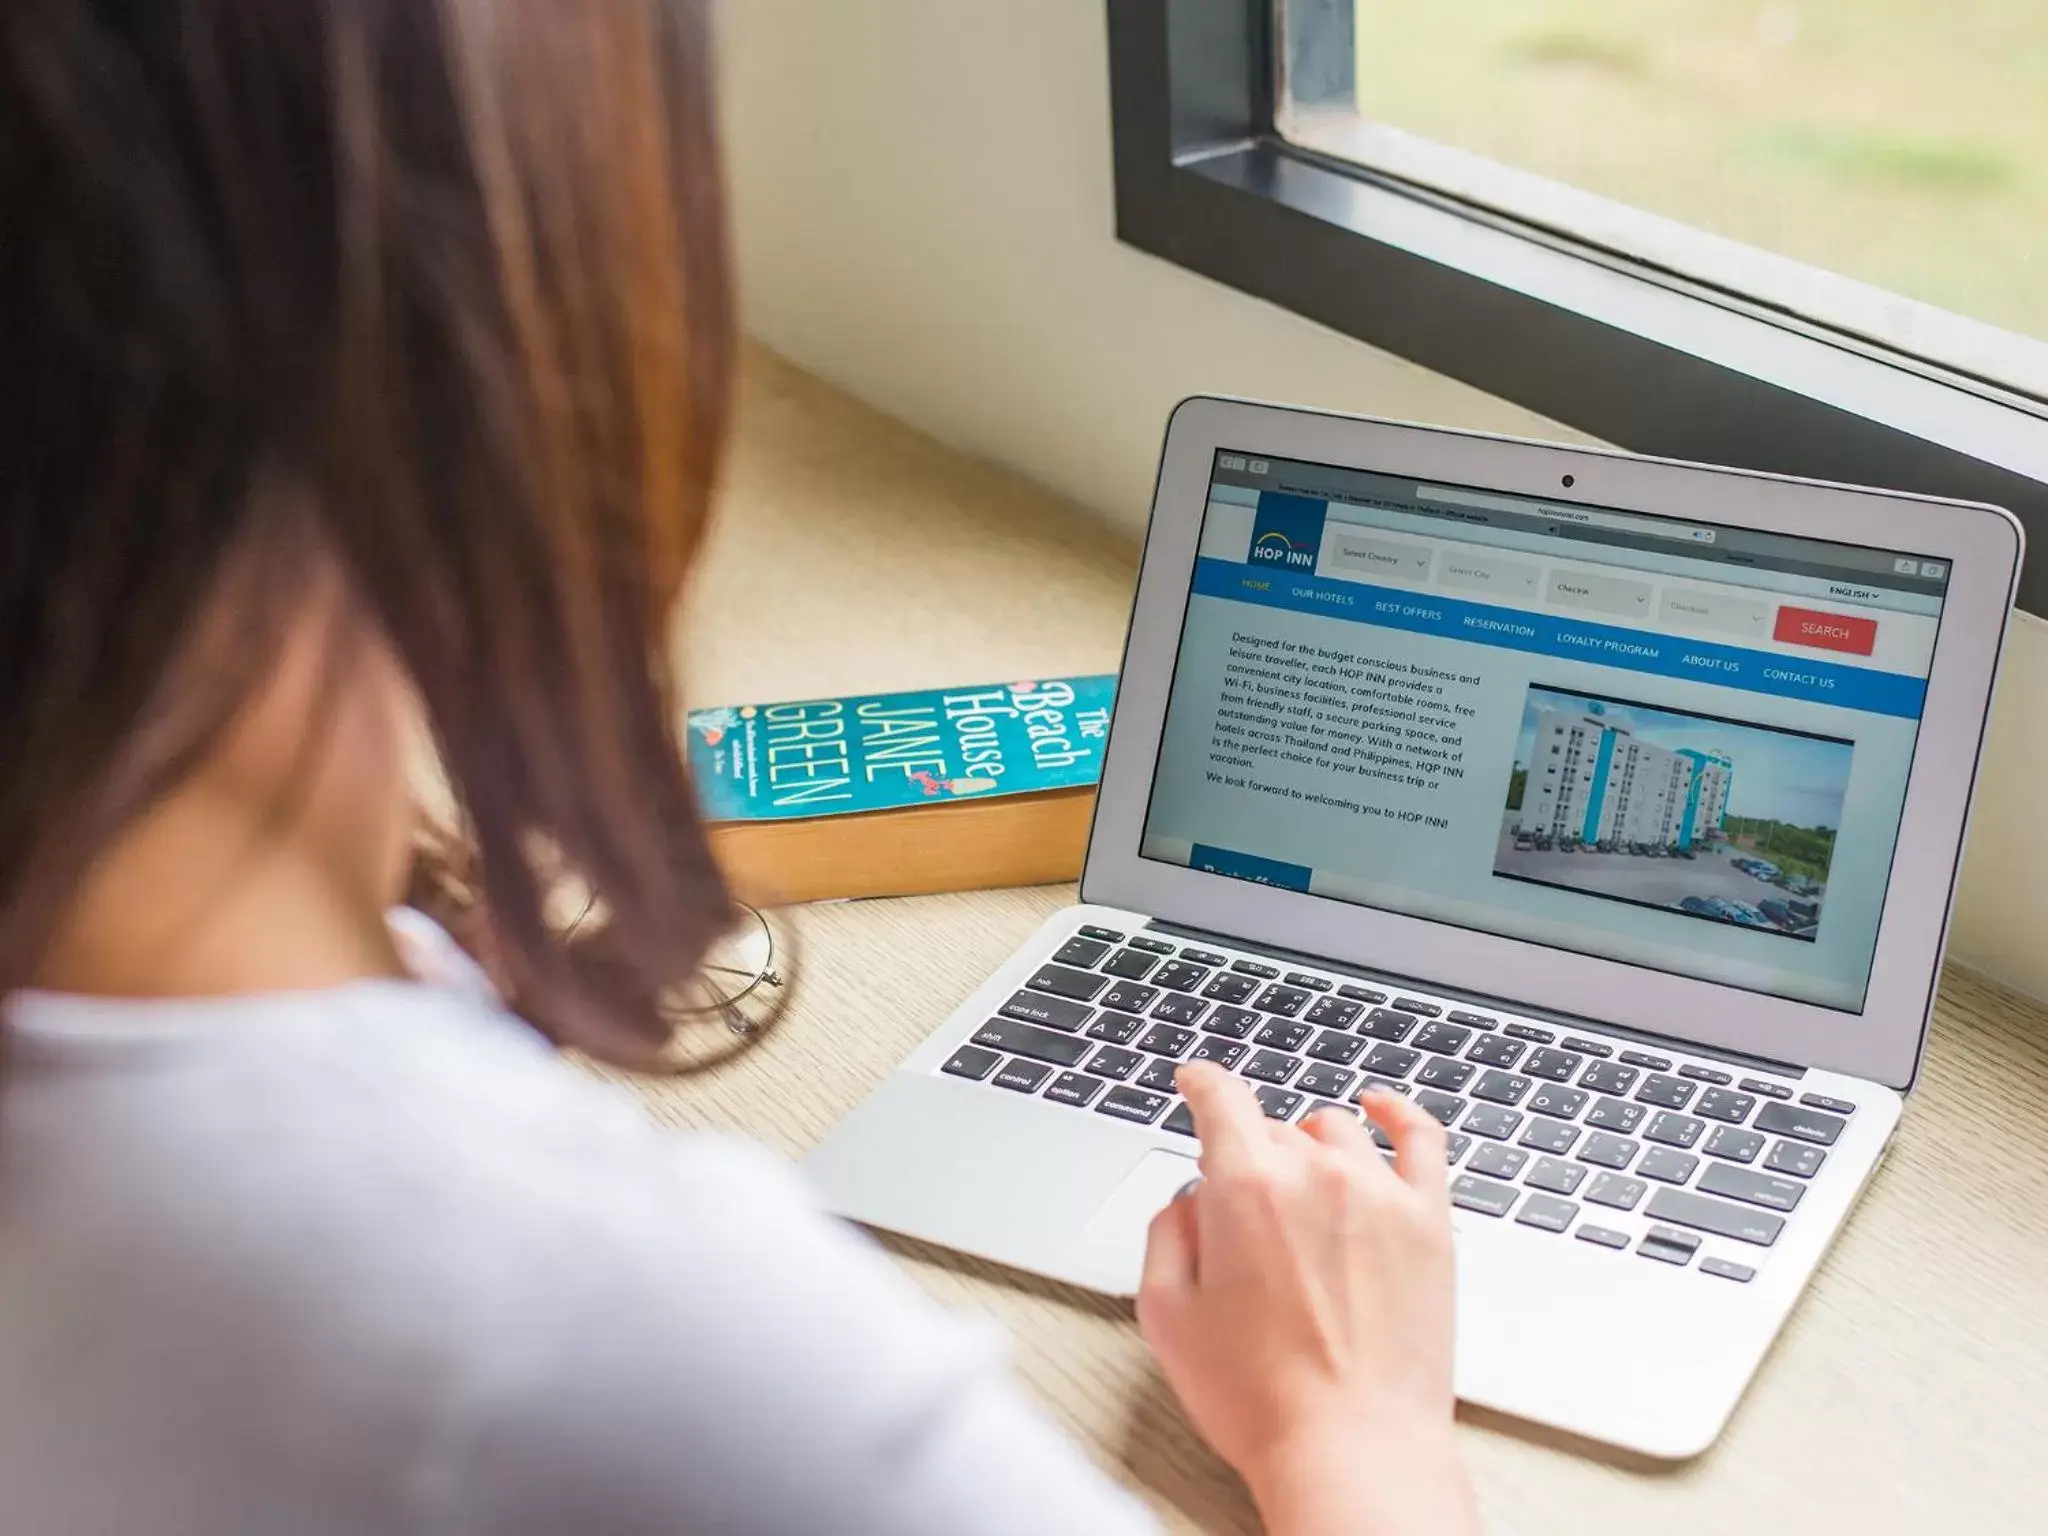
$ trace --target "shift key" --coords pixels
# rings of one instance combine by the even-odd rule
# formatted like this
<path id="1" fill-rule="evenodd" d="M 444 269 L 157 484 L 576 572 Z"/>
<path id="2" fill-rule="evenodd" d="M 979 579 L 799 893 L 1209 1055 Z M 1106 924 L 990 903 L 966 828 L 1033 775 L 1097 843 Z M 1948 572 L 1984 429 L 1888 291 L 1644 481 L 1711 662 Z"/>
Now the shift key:
<path id="1" fill-rule="evenodd" d="M 1645 1211 L 1649 1218 L 1761 1246 L 1770 1246 L 1785 1226 L 1783 1217 L 1672 1188 L 1661 1188 L 1653 1195 Z"/>
<path id="2" fill-rule="evenodd" d="M 1016 1020 L 997 1018 L 988 1021 L 973 1037 L 975 1044 L 1059 1066 L 1071 1067 L 1094 1048 L 1094 1042 L 1084 1037 L 1077 1037 Z"/>

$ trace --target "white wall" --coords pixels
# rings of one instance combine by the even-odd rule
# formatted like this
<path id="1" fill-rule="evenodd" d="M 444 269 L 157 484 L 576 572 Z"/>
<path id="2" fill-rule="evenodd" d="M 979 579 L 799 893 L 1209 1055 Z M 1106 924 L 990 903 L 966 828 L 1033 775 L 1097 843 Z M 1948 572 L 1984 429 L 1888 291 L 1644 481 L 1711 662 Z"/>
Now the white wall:
<path id="1" fill-rule="evenodd" d="M 1162 425 L 1173 403 L 1191 392 L 1223 392 L 1539 436 L 1577 437 L 1539 417 L 1117 244 L 1114 234 L 1103 0 L 727 0 L 722 13 L 724 112 L 744 316 L 748 329 L 793 361 L 946 442 L 1015 468 L 1135 533 L 1145 519 Z M 2048 826 L 2036 813 L 2036 769 L 2048 756 L 2048 625 L 2024 617 L 2013 648 L 1953 944 L 1957 956 L 2048 997 Z"/>

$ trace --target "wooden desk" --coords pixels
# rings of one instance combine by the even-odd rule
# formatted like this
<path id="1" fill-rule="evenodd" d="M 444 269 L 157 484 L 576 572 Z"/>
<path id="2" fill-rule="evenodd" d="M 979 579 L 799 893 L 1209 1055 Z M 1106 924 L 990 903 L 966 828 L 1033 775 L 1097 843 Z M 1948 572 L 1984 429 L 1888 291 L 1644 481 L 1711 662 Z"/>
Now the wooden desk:
<path id="1" fill-rule="evenodd" d="M 1718 1447 L 1676 1471 L 1597 1460 L 1512 1424 L 1470 1416 L 1461 1432 L 1493 1533 L 1635 1531 L 1731 1536 L 1768 1532 L 2039 1532 L 2048 1528 L 2048 1012 L 1954 971 L 1945 983 L 1930 1060 L 1892 1155 Z M 731 702 L 1112 669 L 1118 661 L 1136 549 L 1019 480 L 944 451 L 773 360 L 750 357 L 726 511 L 698 590 L 688 653 L 696 703 Z M 800 1156 L 1047 913 L 1073 897 L 1057 888 L 809 908 L 799 918 L 805 946 L 802 1001 L 772 1041 L 717 1077 L 644 1089 L 657 1114 L 679 1125 L 732 1127 Z M 1258 1528 L 1237 1480 L 1201 1448 L 1162 1389 L 1123 1306 L 931 1250 L 898 1246 L 906 1267 L 947 1306 L 989 1314 L 1013 1335 L 1021 1377 L 1115 1474 L 1143 1491 L 1173 1530 L 1240 1533 Z"/>

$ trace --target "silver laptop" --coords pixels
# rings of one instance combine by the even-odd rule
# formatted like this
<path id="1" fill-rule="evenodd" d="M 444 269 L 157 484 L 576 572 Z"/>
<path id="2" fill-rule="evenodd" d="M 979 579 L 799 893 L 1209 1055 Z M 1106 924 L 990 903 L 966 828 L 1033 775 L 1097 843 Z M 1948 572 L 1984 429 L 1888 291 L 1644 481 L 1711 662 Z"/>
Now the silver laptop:
<path id="1" fill-rule="evenodd" d="M 1447 1125 L 1459 1260 L 1457 1387 L 1463 1399 L 1656 1457 L 1685 1457 L 1709 1446 L 1886 1151 L 1922 1058 L 1979 750 L 2023 544 L 2016 520 L 1999 509 L 1219 399 L 1181 404 L 1167 434 L 1081 894 L 955 1010 L 816 1151 L 808 1171 L 845 1216 L 1104 1292 L 1134 1292 L 1148 1219 L 1193 1176 L 1191 1123 L 1173 1075 L 1190 1058 L 1237 1071 L 1280 1120 L 1350 1101 L 1369 1080 L 1393 1084 Z"/>

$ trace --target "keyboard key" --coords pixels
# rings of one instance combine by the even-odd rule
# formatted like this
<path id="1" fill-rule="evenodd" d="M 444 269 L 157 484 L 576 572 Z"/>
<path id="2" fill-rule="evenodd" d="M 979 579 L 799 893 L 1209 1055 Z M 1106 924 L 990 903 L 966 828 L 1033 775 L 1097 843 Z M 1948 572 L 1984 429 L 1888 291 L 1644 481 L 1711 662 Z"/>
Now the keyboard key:
<path id="1" fill-rule="evenodd" d="M 1294 1051 L 1301 1049 L 1310 1036 L 1311 1028 L 1305 1024 L 1281 1019 L 1267 1019 L 1253 1036 L 1255 1043 L 1277 1050 Z"/>
<path id="2" fill-rule="evenodd" d="M 1319 1061 L 1349 1064 L 1355 1061 L 1365 1051 L 1368 1042 L 1361 1037 L 1335 1030 L 1324 1029 L 1308 1048 L 1308 1055 Z"/>
<path id="3" fill-rule="evenodd" d="M 1077 1107 L 1087 1107 L 1105 1086 L 1102 1080 L 1074 1072 L 1063 1072 L 1046 1088 L 1043 1097 L 1054 1102 Z"/>
<path id="4" fill-rule="evenodd" d="M 1179 952 L 1182 958 L 1200 965 L 1210 968 L 1227 965 L 1227 956 L 1214 952 L 1185 945 Z"/>
<path id="5" fill-rule="evenodd" d="M 1338 996 L 1374 1006 L 1381 1005 L 1388 1001 L 1388 993 L 1371 987 L 1354 984 L 1342 984 L 1337 989 Z"/>
<path id="6" fill-rule="evenodd" d="M 1242 974 L 1263 979 L 1276 979 L 1280 975 L 1279 967 L 1243 958 L 1232 962 L 1231 969 Z"/>
<path id="7" fill-rule="evenodd" d="M 1084 969 L 1094 967 L 1112 948 L 1108 943 L 1083 937 L 1077 937 L 1068 940 L 1052 957 L 1055 962 Z"/>
<path id="8" fill-rule="evenodd" d="M 1011 1055 L 1019 1055 L 1065 1067 L 1074 1066 L 1093 1046 L 1087 1040 L 1015 1020 L 991 1019 L 973 1036 L 975 1044 Z"/>
<path id="9" fill-rule="evenodd" d="M 1012 1057 L 995 1074 L 992 1080 L 997 1086 L 1027 1094 L 1035 1092 L 1053 1073 L 1051 1066 Z"/>
<path id="10" fill-rule="evenodd" d="M 1596 1174 L 1584 1197 L 1592 1203 L 1619 1210 L 1633 1210 L 1647 1193 L 1648 1185 L 1642 1179 L 1611 1172 Z"/>
<path id="11" fill-rule="evenodd" d="M 1154 1092 L 1171 1095 L 1177 1092 L 1177 1074 L 1180 1063 L 1169 1057 L 1152 1057 L 1133 1080 L 1136 1086 Z"/>
<path id="12" fill-rule="evenodd" d="M 1420 1059 L 1420 1053 L 1410 1048 L 1382 1044 L 1374 1047 L 1366 1056 L 1361 1065 L 1366 1072 L 1395 1080 L 1407 1077 Z"/>
<path id="13" fill-rule="evenodd" d="M 1100 1047 L 1084 1066 L 1084 1071 L 1096 1076 L 1119 1081 L 1129 1078 L 1147 1059 L 1134 1051 L 1115 1046 L 1105 1045 Z"/>
<path id="14" fill-rule="evenodd" d="M 1568 1082 L 1584 1062 L 1584 1057 L 1577 1053 L 1551 1048 L 1535 1050 L 1522 1065 L 1523 1072 L 1530 1076 L 1551 1081 Z"/>
<path id="15" fill-rule="evenodd" d="M 1741 1080 L 1738 1086 L 1745 1091 L 1774 1099 L 1789 1100 L 1793 1097 L 1792 1089 L 1785 1085 L 1761 1079 L 1746 1078 Z"/>
<path id="16" fill-rule="evenodd" d="M 1151 1008 L 1160 995 L 1157 988 L 1128 981 L 1113 984 L 1100 1000 L 1102 1006 L 1124 1012 L 1142 1014 Z"/>
<path id="17" fill-rule="evenodd" d="M 1404 1096 L 1408 1095 L 1411 1091 L 1410 1085 L 1379 1076 L 1367 1076 L 1362 1081 L 1359 1088 L 1360 1093 L 1370 1090 L 1385 1091 Z"/>
<path id="18" fill-rule="evenodd" d="M 1303 1097 L 1300 1093 L 1273 1086 L 1258 1086 L 1254 1091 L 1262 1109 L 1268 1118 L 1284 1121 L 1292 1117 L 1303 1101 Z"/>
<path id="19" fill-rule="evenodd" d="M 1539 1085 L 1527 1106 L 1533 1112 L 1562 1119 L 1574 1119 L 1581 1112 L 1590 1097 L 1584 1090 L 1546 1083 Z"/>
<path id="20" fill-rule="evenodd" d="M 1567 1153 L 1582 1133 L 1579 1128 L 1553 1119 L 1534 1116 L 1519 1139 L 1519 1145 L 1547 1153 L 1560 1154 Z"/>
<path id="21" fill-rule="evenodd" d="M 1721 1126 L 1716 1128 L 1703 1149 L 1707 1155 L 1745 1164 L 1753 1162 L 1765 1145 L 1766 1139 L 1759 1133 L 1730 1126 Z"/>
<path id="22" fill-rule="evenodd" d="M 1469 1174 L 1461 1174 L 1451 1182 L 1450 1197 L 1453 1205 L 1461 1209 L 1479 1212 L 1493 1217 L 1503 1217 L 1512 1208 L 1519 1194 L 1514 1188 L 1488 1179 L 1476 1178 Z"/>
<path id="23" fill-rule="evenodd" d="M 1490 1142 L 1473 1151 L 1466 1164 L 1467 1171 L 1505 1180 L 1513 1180 L 1529 1161 L 1529 1154 L 1521 1149 Z"/>
<path id="24" fill-rule="evenodd" d="M 1799 1097 L 1799 1103 L 1804 1106 L 1817 1109 L 1844 1116 L 1852 1115 L 1857 1107 L 1853 1103 L 1812 1092 L 1804 1092 Z"/>
<path id="25" fill-rule="evenodd" d="M 1443 1012 L 1441 1006 L 1430 1002 L 1404 997 L 1396 997 L 1392 1005 L 1395 1009 L 1412 1013 L 1421 1017 L 1435 1017 Z"/>
<path id="26" fill-rule="evenodd" d="M 1724 1071 L 1697 1065 L 1688 1064 L 1680 1066 L 1678 1070 L 1680 1076 L 1707 1084 L 1725 1086 L 1733 1082 L 1732 1075 Z"/>
<path id="27" fill-rule="evenodd" d="M 1626 1249 L 1629 1241 L 1628 1234 L 1590 1224 L 1581 1224 L 1574 1235 L 1576 1239 L 1612 1249 Z"/>
<path id="28" fill-rule="evenodd" d="M 1563 1195 L 1574 1194 L 1589 1172 L 1584 1166 L 1552 1157 L 1538 1158 L 1525 1181 L 1529 1187 Z"/>
<path id="29" fill-rule="evenodd" d="M 1405 1039 L 1418 1021 L 1417 1016 L 1388 1009 L 1373 1009 L 1358 1027 L 1360 1033 L 1385 1041 L 1399 1042 Z"/>
<path id="30" fill-rule="evenodd" d="M 1682 1185 L 1689 1181 L 1699 1165 L 1699 1157 L 1667 1146 L 1648 1148 L 1635 1170 L 1643 1178 L 1675 1185 Z"/>
<path id="31" fill-rule="evenodd" d="M 1473 1031 L 1468 1027 L 1433 1021 L 1428 1023 L 1416 1034 L 1412 1043 L 1415 1048 L 1428 1052 L 1456 1056 L 1473 1037 Z"/>
<path id="32" fill-rule="evenodd" d="M 1162 1129 L 1184 1136 L 1192 1137 L 1196 1135 L 1192 1111 L 1185 1101 L 1177 1104 L 1162 1123 Z"/>
<path id="33" fill-rule="evenodd" d="M 1158 955 L 1173 955 L 1176 946 L 1172 943 L 1158 938 L 1147 936 L 1134 936 L 1128 942 L 1132 948 L 1151 952 Z"/>
<path id="34" fill-rule="evenodd" d="M 1559 1199 L 1547 1194 L 1532 1194 L 1524 1201 L 1516 1219 L 1517 1223 L 1553 1233 L 1561 1233 L 1569 1229 L 1578 1214 L 1579 1206 L 1572 1201 Z"/>
<path id="35" fill-rule="evenodd" d="M 1640 1144 L 1628 1138 L 1604 1133 L 1597 1133 L 1590 1136 L 1577 1155 L 1586 1162 L 1613 1169 L 1625 1169 L 1635 1157 Z"/>
<path id="36" fill-rule="evenodd" d="M 1209 974 L 1208 968 L 1177 959 L 1166 962 L 1151 978 L 1153 983 L 1171 992 L 1192 993 L 1202 986 Z"/>
<path id="37" fill-rule="evenodd" d="M 942 1066 L 943 1072 L 980 1081 L 987 1078 L 1002 1058 L 998 1051 L 962 1044 Z"/>
<path id="38" fill-rule="evenodd" d="M 1117 931 L 1096 925 L 1082 925 L 1078 931 L 1084 937 L 1114 944 L 1124 942 L 1125 935 Z"/>
<path id="39" fill-rule="evenodd" d="M 1439 1088 L 1447 1092 L 1460 1092 L 1475 1074 L 1477 1069 L 1469 1063 L 1442 1056 L 1432 1056 L 1422 1066 L 1416 1077 L 1418 1084 Z"/>
<path id="40" fill-rule="evenodd" d="M 1633 1132 L 1647 1115 L 1646 1107 L 1610 1097 L 1603 1097 L 1597 1101 L 1585 1119 L 1588 1126 L 1625 1134 Z"/>
<path id="41" fill-rule="evenodd" d="M 1155 1023 L 1138 1042 L 1137 1048 L 1148 1053 L 1176 1058 L 1184 1057 L 1197 1038 L 1195 1031 L 1167 1023 Z"/>
<path id="42" fill-rule="evenodd" d="M 1307 973 L 1290 971 L 1286 974 L 1285 979 L 1288 984 L 1313 991 L 1328 992 L 1333 985 L 1330 980 Z"/>
<path id="43" fill-rule="evenodd" d="M 1317 999 L 1304 1016 L 1306 1022 L 1322 1027 L 1347 1029 L 1363 1011 L 1363 1003 L 1325 995 Z"/>
<path id="44" fill-rule="evenodd" d="M 1426 1088 L 1415 1092 L 1414 1102 L 1447 1128 L 1453 1124 L 1466 1107 L 1467 1100 Z"/>
<path id="45" fill-rule="evenodd" d="M 1132 948 L 1125 948 L 1117 952 L 1102 964 L 1102 970 L 1116 977 L 1132 980 L 1144 980 L 1158 963 L 1157 957 Z"/>
<path id="46" fill-rule="evenodd" d="M 1613 1095 L 1626 1094 L 1633 1086 L 1640 1074 L 1635 1068 L 1597 1061 L 1586 1069 L 1579 1081 L 1581 1086 L 1598 1093 Z"/>
<path id="47" fill-rule="evenodd" d="M 1082 1002 L 1093 1001 L 1107 984 L 1106 978 L 1101 975 L 1049 963 L 1039 968 L 1026 984 L 1029 988 Z"/>
<path id="48" fill-rule="evenodd" d="M 1514 1067 L 1527 1049 L 1525 1043 L 1500 1036 L 1488 1036 L 1480 1039 L 1467 1054 L 1466 1059 L 1485 1065 L 1504 1069 Z"/>
<path id="49" fill-rule="evenodd" d="M 1213 1010 L 1201 1027 L 1205 1032 L 1233 1039 L 1244 1039 L 1260 1024 L 1262 1016 L 1249 1010 L 1222 1004 Z"/>
<path id="50" fill-rule="evenodd" d="M 1636 1050 L 1623 1050 L 1618 1058 L 1621 1062 L 1648 1069 L 1655 1072 L 1669 1072 L 1673 1064 L 1669 1058 Z"/>
<path id="51" fill-rule="evenodd" d="M 1604 1043 L 1583 1038 L 1567 1036 L 1561 1043 L 1562 1048 L 1578 1052 L 1588 1056 L 1599 1058 L 1610 1058 L 1614 1053 L 1614 1047 Z"/>
<path id="52" fill-rule="evenodd" d="M 1149 1125 L 1156 1121 L 1171 1101 L 1166 1095 L 1146 1091 L 1133 1087 L 1124 1086 L 1110 1089 L 1097 1108 L 1097 1112 L 1141 1124 Z"/>
<path id="53" fill-rule="evenodd" d="M 1290 1018 L 1296 1014 L 1309 1002 L 1311 995 L 1307 990 L 1274 983 L 1267 987 L 1256 1000 L 1254 1006 L 1265 1012 Z"/>
<path id="54" fill-rule="evenodd" d="M 1086 1033 L 1088 1038 L 1121 1045 L 1130 1043 L 1145 1027 L 1145 1021 L 1134 1016 L 1108 1011 L 1104 1011 Z"/>
<path id="55" fill-rule="evenodd" d="M 1252 978 L 1227 972 L 1215 975 L 1203 990 L 1204 997 L 1232 1004 L 1242 1004 L 1258 989 L 1258 982 Z"/>
<path id="56" fill-rule="evenodd" d="M 1755 1096 L 1723 1088 L 1712 1088 L 1702 1095 L 1695 1111 L 1706 1118 L 1738 1125 L 1746 1118 L 1757 1103 Z"/>
<path id="57" fill-rule="evenodd" d="M 1654 1116 L 1642 1133 L 1645 1139 L 1669 1146 L 1688 1149 L 1695 1145 L 1705 1130 L 1705 1123 L 1697 1118 L 1671 1112 L 1661 1112 Z"/>
<path id="58" fill-rule="evenodd" d="M 1523 1023 L 1510 1023 L 1504 1027 L 1504 1034 L 1522 1040 L 1547 1045 L 1554 1043 L 1557 1038 L 1554 1031 Z"/>
<path id="59" fill-rule="evenodd" d="M 1482 1103 L 1473 1107 L 1462 1122 L 1462 1129 L 1475 1135 L 1496 1140 L 1505 1140 L 1512 1136 L 1523 1120 L 1520 1112 Z"/>
<path id="60" fill-rule="evenodd" d="M 1844 1119 L 1818 1110 L 1781 1103 L 1772 1103 L 1763 1107 L 1754 1123 L 1755 1129 L 1768 1134 L 1790 1137 L 1823 1146 L 1832 1146 L 1847 1123 Z"/>
<path id="61" fill-rule="evenodd" d="M 1300 1059 L 1281 1050 L 1258 1050 L 1241 1069 L 1241 1075 L 1259 1082 L 1273 1084 L 1286 1084 L 1304 1066 Z"/>
<path id="62" fill-rule="evenodd" d="M 1248 1054 L 1249 1047 L 1242 1043 L 1206 1034 L 1195 1047 L 1189 1059 L 1199 1061 L 1213 1062 L 1227 1070 L 1235 1068 Z"/>
<path id="63" fill-rule="evenodd" d="M 1518 1104 L 1533 1085 L 1531 1079 L 1515 1074 L 1496 1070 L 1483 1073 L 1470 1091 L 1472 1096 L 1492 1103 L 1510 1105 Z"/>
<path id="64" fill-rule="evenodd" d="M 1702 1273 L 1738 1282 L 1745 1283 L 1754 1277 L 1755 1269 L 1713 1256 L 1709 1256 L 1701 1259 L 1700 1268 Z"/>
<path id="65" fill-rule="evenodd" d="M 1672 1076 L 1653 1075 L 1645 1080 L 1635 1096 L 1639 1102 L 1675 1110 L 1685 1108 L 1697 1090 L 1696 1085 Z"/>
<path id="66" fill-rule="evenodd" d="M 1760 1246 L 1770 1246 L 1784 1227 L 1784 1217 L 1673 1188 L 1659 1188 L 1651 1198 L 1645 1212 L 1653 1219 Z"/>
<path id="67" fill-rule="evenodd" d="M 1345 1114 L 1355 1119 L 1362 1118 L 1362 1112 L 1358 1105 L 1348 1100 L 1338 1100 L 1311 1097 L 1302 1117 L 1304 1121 L 1311 1115 L 1324 1112 L 1333 1112 Z"/>
<path id="68" fill-rule="evenodd" d="M 1482 1030 L 1494 1030 L 1498 1025 L 1498 1021 L 1490 1016 L 1462 1010 L 1451 1010 L 1445 1017 L 1451 1022 Z"/>
<path id="69" fill-rule="evenodd" d="M 1636 1250 L 1640 1256 L 1683 1267 L 1689 1264 L 1696 1249 L 1664 1241 L 1653 1235 L 1642 1238 Z"/>
<path id="70" fill-rule="evenodd" d="M 1816 1174 L 1824 1161 L 1826 1154 L 1818 1148 L 1789 1141 L 1778 1141 L 1763 1165 L 1769 1170 L 1808 1179 Z"/>
<path id="71" fill-rule="evenodd" d="M 1092 1017 L 1093 1009 L 1087 1005 L 1042 993 L 1020 991 L 1002 1005 L 999 1012 L 1006 1016 L 1070 1032 L 1077 1030 Z"/>
<path id="72" fill-rule="evenodd" d="M 1304 1072 L 1296 1085 L 1301 1091 L 1328 1099 L 1346 1099 L 1358 1074 L 1339 1066 L 1316 1064 Z"/>
<path id="73" fill-rule="evenodd" d="M 1179 993 L 1169 993 L 1152 1008 L 1151 1016 L 1172 1025 L 1189 1025 L 1197 1022 L 1210 1005 L 1202 1000 Z"/>
<path id="74" fill-rule="evenodd" d="M 1446 1166 L 1455 1166 L 1471 1145 L 1471 1138 L 1463 1133 L 1453 1132 L 1446 1136 Z"/>
<path id="75" fill-rule="evenodd" d="M 1710 1167 L 1697 1187 L 1702 1193 L 1723 1196 L 1776 1211 L 1789 1212 L 1795 1209 L 1804 1193 L 1805 1185 L 1795 1180 L 1776 1177 L 1735 1166 L 1717 1164 Z"/>

